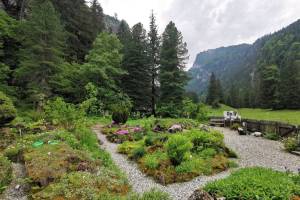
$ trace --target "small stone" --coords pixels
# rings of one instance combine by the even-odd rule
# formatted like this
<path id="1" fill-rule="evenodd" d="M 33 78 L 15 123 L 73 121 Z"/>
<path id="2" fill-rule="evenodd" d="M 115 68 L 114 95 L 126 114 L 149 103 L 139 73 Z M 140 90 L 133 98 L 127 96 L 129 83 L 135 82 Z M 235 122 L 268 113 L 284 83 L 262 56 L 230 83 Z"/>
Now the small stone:
<path id="1" fill-rule="evenodd" d="M 19 190 L 21 186 L 19 184 L 14 187 L 16 188 L 14 189 Z"/>
<path id="2" fill-rule="evenodd" d="M 172 133 L 181 132 L 183 131 L 183 129 L 181 125 L 175 124 L 176 125 L 172 125 L 168 130 L 168 132 Z"/>
<path id="3" fill-rule="evenodd" d="M 51 156 L 51 152 L 46 153 L 49 155 L 47 156 Z"/>
<path id="4" fill-rule="evenodd" d="M 260 132 L 254 132 L 252 135 L 256 137 L 262 137 L 264 135 Z"/>

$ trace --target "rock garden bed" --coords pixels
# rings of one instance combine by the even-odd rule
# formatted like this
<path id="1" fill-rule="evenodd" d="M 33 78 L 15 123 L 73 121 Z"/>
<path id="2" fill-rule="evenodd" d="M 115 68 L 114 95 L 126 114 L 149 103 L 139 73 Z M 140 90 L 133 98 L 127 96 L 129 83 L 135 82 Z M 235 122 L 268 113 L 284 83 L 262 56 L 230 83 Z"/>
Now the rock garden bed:
<path id="1" fill-rule="evenodd" d="M 153 120 L 154 123 L 138 126 L 140 132 L 131 131 L 138 127 L 123 126 L 121 130 L 116 127 L 108 127 L 104 128 L 104 133 L 109 141 L 114 142 L 121 143 L 118 148 L 118 152 L 122 154 L 126 154 L 128 158 L 136 162 L 141 170 L 146 174 L 153 177 L 157 182 L 165 185 L 178 182 L 183 182 L 188 181 L 200 175 L 210 175 L 224 171 L 231 167 L 237 166 L 234 162 L 228 159 L 232 157 L 236 158 L 236 154 L 226 147 L 223 141 L 224 138 L 222 134 L 216 131 L 202 131 L 195 129 L 197 123 L 181 122 L 177 120 Z M 125 134 L 120 134 L 123 130 Z"/>

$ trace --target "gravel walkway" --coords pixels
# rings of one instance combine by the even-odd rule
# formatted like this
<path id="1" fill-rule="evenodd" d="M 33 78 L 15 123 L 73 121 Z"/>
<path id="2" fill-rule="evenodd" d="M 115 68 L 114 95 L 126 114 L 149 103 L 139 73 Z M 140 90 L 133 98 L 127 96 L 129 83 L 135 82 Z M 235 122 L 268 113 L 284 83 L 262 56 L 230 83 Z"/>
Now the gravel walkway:
<path id="1" fill-rule="evenodd" d="M 237 132 L 224 128 L 214 128 L 220 131 L 224 134 L 225 138 L 225 142 L 227 146 L 233 149 L 238 155 L 240 159 L 238 163 L 240 167 L 245 167 L 258 166 L 270 168 L 281 171 L 286 171 L 286 169 L 291 170 L 289 171 L 297 172 L 300 167 L 300 157 L 286 152 L 284 150 L 283 145 L 281 142 L 269 140 L 263 138 L 259 138 L 252 136 L 241 136 L 237 134 Z"/>
<path id="2" fill-rule="evenodd" d="M 238 154 L 240 159 L 238 161 L 240 167 L 259 166 L 267 167 L 283 171 L 285 170 L 284 166 L 293 171 L 297 171 L 297 168 L 300 167 L 300 157 L 299 157 L 283 152 L 281 143 L 250 136 L 239 136 L 236 132 L 222 128 L 214 128 L 224 133 L 226 145 L 234 150 Z M 167 193 L 175 200 L 186 200 L 195 190 L 209 182 L 224 178 L 230 175 L 231 171 L 223 172 L 213 176 L 204 176 L 198 177 L 189 182 L 181 183 L 177 183 L 166 186 L 157 183 L 150 177 L 144 175 L 138 168 L 137 164 L 128 160 L 126 156 L 117 153 L 117 144 L 111 143 L 107 140 L 105 135 L 101 134 L 100 127 L 95 127 L 94 131 L 97 135 L 99 140 L 103 143 L 102 147 L 111 154 L 112 158 L 117 165 L 124 171 L 128 178 L 130 184 L 135 192 L 142 193 L 151 189 L 156 188 Z"/>
<path id="3" fill-rule="evenodd" d="M 25 191 L 28 186 L 28 185 L 25 184 L 23 180 L 26 176 L 25 172 L 25 168 L 24 165 L 17 163 L 12 163 L 13 171 L 13 179 L 11 183 L 0 198 L 4 200 L 27 200 L 26 191 Z"/>

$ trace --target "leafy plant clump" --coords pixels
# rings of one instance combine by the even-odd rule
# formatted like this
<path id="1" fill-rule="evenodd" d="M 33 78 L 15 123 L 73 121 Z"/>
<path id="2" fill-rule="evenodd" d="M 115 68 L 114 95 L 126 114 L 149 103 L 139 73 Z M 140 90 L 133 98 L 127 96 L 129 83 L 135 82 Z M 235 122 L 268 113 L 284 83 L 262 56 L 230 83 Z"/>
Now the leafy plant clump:
<path id="1" fill-rule="evenodd" d="M 245 168 L 247 169 L 242 169 L 234 173 L 226 179 L 220 180 L 207 184 L 204 189 L 208 192 L 215 197 L 224 197 L 227 199 L 262 199 L 266 200 L 277 199 L 288 200 L 300 194 L 300 185 L 293 181 L 292 177 L 285 173 L 274 171 L 270 169 L 258 168 Z"/>
<path id="2" fill-rule="evenodd" d="M 284 140 L 284 146 L 287 151 L 290 152 L 297 150 L 300 148 L 300 136 L 296 137 L 290 137 Z"/>
<path id="3" fill-rule="evenodd" d="M 0 91 L 0 127 L 8 123 L 9 123 L 16 118 L 16 110 L 12 102 L 4 93 Z"/>
<path id="4" fill-rule="evenodd" d="M 12 178 L 12 167 L 10 161 L 5 157 L 1 155 L 0 156 L 0 194 L 4 191 L 7 185 L 11 182 Z"/>
<path id="5" fill-rule="evenodd" d="M 184 159 L 185 157 L 192 148 L 193 146 L 191 142 L 189 141 L 187 137 L 180 135 L 175 135 L 171 137 L 170 137 L 167 143 L 166 144 L 166 150 L 168 155 L 171 160 L 171 161 L 175 166 L 180 164 Z"/>

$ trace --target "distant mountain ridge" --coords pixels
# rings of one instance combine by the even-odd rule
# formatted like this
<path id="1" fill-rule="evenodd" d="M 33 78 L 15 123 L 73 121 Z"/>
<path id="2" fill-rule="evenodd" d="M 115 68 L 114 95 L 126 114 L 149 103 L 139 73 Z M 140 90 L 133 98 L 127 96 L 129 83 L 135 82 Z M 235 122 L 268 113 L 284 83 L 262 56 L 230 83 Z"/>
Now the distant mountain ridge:
<path id="1" fill-rule="evenodd" d="M 200 95 L 206 94 L 209 78 L 211 73 L 214 72 L 221 82 L 226 93 L 231 85 L 237 85 L 242 90 L 246 90 L 254 86 L 257 78 L 257 72 L 262 61 L 269 64 L 272 63 L 280 65 L 280 57 L 290 47 L 292 43 L 300 42 L 300 19 L 292 24 L 285 28 L 272 34 L 264 36 L 257 40 L 252 44 L 242 44 L 233 46 L 223 47 L 202 52 L 198 54 L 192 68 L 188 71 L 192 79 L 188 84 L 187 89 L 189 91 L 195 92 Z"/>

